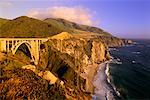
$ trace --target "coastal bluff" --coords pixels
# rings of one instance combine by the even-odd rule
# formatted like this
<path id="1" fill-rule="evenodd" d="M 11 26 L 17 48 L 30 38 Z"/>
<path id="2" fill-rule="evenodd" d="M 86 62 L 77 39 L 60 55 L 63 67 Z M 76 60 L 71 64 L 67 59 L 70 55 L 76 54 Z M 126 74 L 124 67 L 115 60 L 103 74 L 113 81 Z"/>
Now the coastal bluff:
<path id="1" fill-rule="evenodd" d="M 26 57 L 28 56 L 21 51 L 27 50 L 24 46 L 20 46 L 15 55 L 13 56 L 9 53 L 3 54 L 4 56 L 0 62 L 1 62 L 1 66 L 3 66 L 1 72 L 2 76 L 1 79 L 3 80 L 0 86 L 1 91 L 5 89 L 9 91 L 2 92 L 0 93 L 2 98 L 24 98 L 25 95 L 29 98 L 35 99 L 35 98 L 36 94 L 28 95 L 24 94 L 28 91 L 28 93 L 32 93 L 31 89 L 35 82 L 39 83 L 38 84 L 35 88 L 39 88 L 40 92 L 45 94 L 46 95 L 41 94 L 37 97 L 36 98 L 43 98 L 43 95 L 44 96 L 50 99 L 60 98 L 61 99 L 74 99 L 87 100 L 92 99 L 92 95 L 94 94 L 94 89 L 93 82 L 94 76 L 97 71 L 98 67 L 99 64 L 110 59 L 110 55 L 108 50 L 108 45 L 104 43 L 101 39 L 95 38 L 86 38 L 82 36 L 78 36 L 67 32 L 62 32 L 58 34 L 47 38 L 48 40 L 44 42 L 44 43 L 40 45 L 39 54 L 39 60 L 37 65 L 34 65 L 33 69 L 32 66 L 30 62 L 30 57 Z M 14 88 L 17 90 L 13 92 L 7 97 L 4 96 L 11 91 L 14 87 L 5 87 L 5 85 L 15 84 L 13 86 L 17 86 L 16 81 L 19 81 L 20 86 Z M 17 96 L 14 95 L 19 93 L 23 93 L 23 97 Z M 41 87 L 40 83 L 41 77 L 43 82 L 44 83 L 42 83 L 45 88 Z M 27 80 L 30 84 L 24 85 L 23 81 Z M 30 88 L 26 90 L 22 90 L 23 85 L 26 89 L 28 87 Z M 35 89 L 33 92 L 39 91 Z M 20 91 L 17 89 L 21 89 L 21 92 L 17 92 Z M 35 80 L 31 79 L 35 77 Z M 56 89 L 58 91 L 53 91 Z M 10 75 L 8 74 L 6 73 L 10 73 Z M 115 42 L 118 44 L 120 43 Z M 33 80 L 34 82 L 31 82 Z M 49 96 L 52 95 L 54 96 Z"/>
<path id="2" fill-rule="evenodd" d="M 73 87 L 75 88 L 79 88 L 85 92 L 93 93 L 93 89 L 94 89 L 92 82 L 93 78 L 99 63 L 103 62 L 109 59 L 110 57 L 109 52 L 108 52 L 106 47 L 102 42 L 95 40 L 87 40 L 80 38 L 76 38 L 72 36 L 71 37 L 69 33 L 63 33 L 65 32 L 58 34 L 58 36 L 53 37 L 48 40 L 48 41 L 44 43 L 43 48 L 40 53 L 39 69 L 47 69 L 49 70 L 65 82 L 72 84 Z M 61 36 L 62 34 L 68 37 L 69 38 L 62 38 L 60 39 L 59 35 Z"/>
<path id="3" fill-rule="evenodd" d="M 121 46 L 126 44 L 125 40 L 112 36 L 111 34 L 99 28 L 94 27 L 85 25 L 81 25 L 62 19 L 49 18 L 44 20 L 40 20 L 23 16 L 10 20 L 3 20 L 3 23 L 0 22 L 0 37 L 7 38 L 47 38 L 48 40 L 38 46 L 39 48 L 39 58 L 38 62 L 35 66 L 31 59 L 31 53 L 29 49 L 26 45 L 20 45 L 16 51 L 15 55 L 12 55 L 11 52 L 2 52 L 0 62 L 1 69 L 0 72 L 1 76 L 0 79 L 0 99 L 14 99 L 12 98 L 19 99 L 38 99 L 42 100 L 43 99 L 47 100 L 52 99 L 72 99 L 87 100 L 92 99 L 92 96 L 94 87 L 92 83 L 94 76 L 99 64 L 110 59 L 110 55 L 108 51 L 108 47 Z"/>

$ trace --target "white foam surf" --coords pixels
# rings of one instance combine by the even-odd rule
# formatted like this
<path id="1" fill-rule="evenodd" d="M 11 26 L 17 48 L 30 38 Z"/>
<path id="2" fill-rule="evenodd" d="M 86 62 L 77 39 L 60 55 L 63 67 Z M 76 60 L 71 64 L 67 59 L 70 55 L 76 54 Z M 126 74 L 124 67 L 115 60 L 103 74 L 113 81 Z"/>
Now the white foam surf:
<path id="1" fill-rule="evenodd" d="M 107 81 L 113 88 L 113 89 L 119 98 L 121 96 L 119 92 L 115 86 L 111 81 L 110 76 L 110 69 L 109 64 L 108 62 L 106 68 L 105 73 L 107 76 Z M 112 60 L 111 59 L 111 61 L 112 61 Z"/>
<path id="2" fill-rule="evenodd" d="M 118 92 L 114 84 L 112 82 L 111 84 L 110 73 L 109 63 L 112 62 L 113 62 L 113 60 L 109 60 L 111 61 L 108 61 L 99 65 L 99 70 L 98 68 L 97 74 L 94 79 L 94 83 L 93 81 L 95 88 L 95 95 L 93 96 L 93 100 L 113 100 L 115 99 L 114 92 L 117 96 L 121 97 L 120 96 L 119 90 Z"/>
<path id="3" fill-rule="evenodd" d="M 93 100 L 114 100 L 113 90 L 109 85 L 108 87 L 107 79 L 107 75 L 109 75 L 108 70 L 110 69 L 106 68 L 108 61 L 107 62 L 100 64 L 99 67 L 97 74 L 94 79 L 95 93 L 94 97 L 93 95 Z"/>

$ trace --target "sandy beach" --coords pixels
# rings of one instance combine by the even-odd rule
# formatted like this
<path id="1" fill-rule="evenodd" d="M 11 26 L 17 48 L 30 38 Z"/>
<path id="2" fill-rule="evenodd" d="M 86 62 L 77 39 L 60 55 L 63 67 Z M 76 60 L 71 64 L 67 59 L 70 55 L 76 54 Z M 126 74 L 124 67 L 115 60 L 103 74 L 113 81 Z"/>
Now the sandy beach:
<path id="1" fill-rule="evenodd" d="M 107 73 L 108 69 L 108 65 L 109 61 L 107 61 L 99 65 L 99 68 L 98 68 L 96 76 L 95 75 L 93 83 L 95 87 L 94 93 L 95 91 L 94 97 L 93 95 L 93 100 L 115 100 L 113 93 L 113 89 L 108 85 L 107 79 L 108 71 Z"/>

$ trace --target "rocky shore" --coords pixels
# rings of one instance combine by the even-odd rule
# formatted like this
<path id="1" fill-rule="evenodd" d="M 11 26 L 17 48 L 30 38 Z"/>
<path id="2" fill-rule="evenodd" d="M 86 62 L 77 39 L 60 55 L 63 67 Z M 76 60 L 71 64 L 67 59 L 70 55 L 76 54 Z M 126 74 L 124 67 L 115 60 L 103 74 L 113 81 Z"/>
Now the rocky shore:
<path id="1" fill-rule="evenodd" d="M 108 79 L 107 73 L 108 75 L 109 73 L 107 68 L 109 61 L 107 61 L 99 65 L 99 68 L 98 68 L 96 76 L 94 78 L 93 83 L 95 87 L 94 92 L 95 92 L 93 96 L 93 99 L 96 100 L 114 100 L 115 99 L 114 95 L 113 91 L 114 92 L 112 88 L 109 86 L 108 82 L 107 78 Z"/>

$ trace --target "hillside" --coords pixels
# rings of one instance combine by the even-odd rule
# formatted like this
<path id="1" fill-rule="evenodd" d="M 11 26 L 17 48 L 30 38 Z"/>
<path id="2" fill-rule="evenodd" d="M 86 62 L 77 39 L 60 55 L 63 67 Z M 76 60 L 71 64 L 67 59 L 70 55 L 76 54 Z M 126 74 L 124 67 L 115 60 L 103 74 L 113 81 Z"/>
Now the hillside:
<path id="1" fill-rule="evenodd" d="M 39 20 L 23 16 L 21 17 L 19 17 L 10 21 L 5 24 L 3 24 L 0 28 L 1 32 L 0 30 L 0 37 L 45 37 L 49 36 L 54 35 L 61 32 L 62 31 L 58 28 L 54 26 Z"/>
<path id="2" fill-rule="evenodd" d="M 0 19 L 0 27 L 5 24 L 5 23 L 9 21 L 9 20 L 1 18 Z"/>
<path id="3" fill-rule="evenodd" d="M 102 34 L 110 36 L 111 34 L 107 32 L 106 32 L 103 30 L 99 28 L 90 26 L 77 24 L 78 23 L 68 21 L 64 19 L 59 18 L 53 19 L 55 18 L 48 18 L 44 20 L 46 22 L 52 24 L 52 22 L 59 26 L 67 28 L 66 27 L 68 28 L 80 30 L 88 32 L 90 32 Z"/>
<path id="4" fill-rule="evenodd" d="M 44 20 L 40 20 L 32 18 L 26 17 L 27 16 L 23 16 L 16 18 L 12 20 L 8 20 L 10 21 L 4 19 L 0 19 L 0 37 L 49 37 L 53 36 L 62 32 L 67 32 L 77 38 L 82 38 L 88 40 L 95 40 L 95 39 L 100 41 L 107 45 L 107 46 L 112 47 L 117 46 L 121 46 L 129 42 L 126 42 L 126 40 L 120 39 L 111 35 L 111 34 L 99 28 L 90 26 L 77 24 L 73 22 L 68 21 L 64 19 L 56 18 L 48 18 Z"/>
<path id="5" fill-rule="evenodd" d="M 31 18 L 25 16 L 21 16 L 8 22 L 4 19 L 2 20 L 1 18 L 0 23 L 0 37 L 48 37 L 59 33 L 65 31 L 71 33 L 86 33 L 91 32 L 97 34 L 102 34 L 107 36 L 108 34 L 110 37 L 110 34 L 106 32 L 105 32 L 101 29 L 94 27 L 92 27 L 84 25 L 80 25 L 73 22 L 68 21 L 63 19 L 58 19 L 50 18 L 46 19 L 43 21 L 37 19 Z M 8 23 L 5 23 L 6 22 Z"/>

